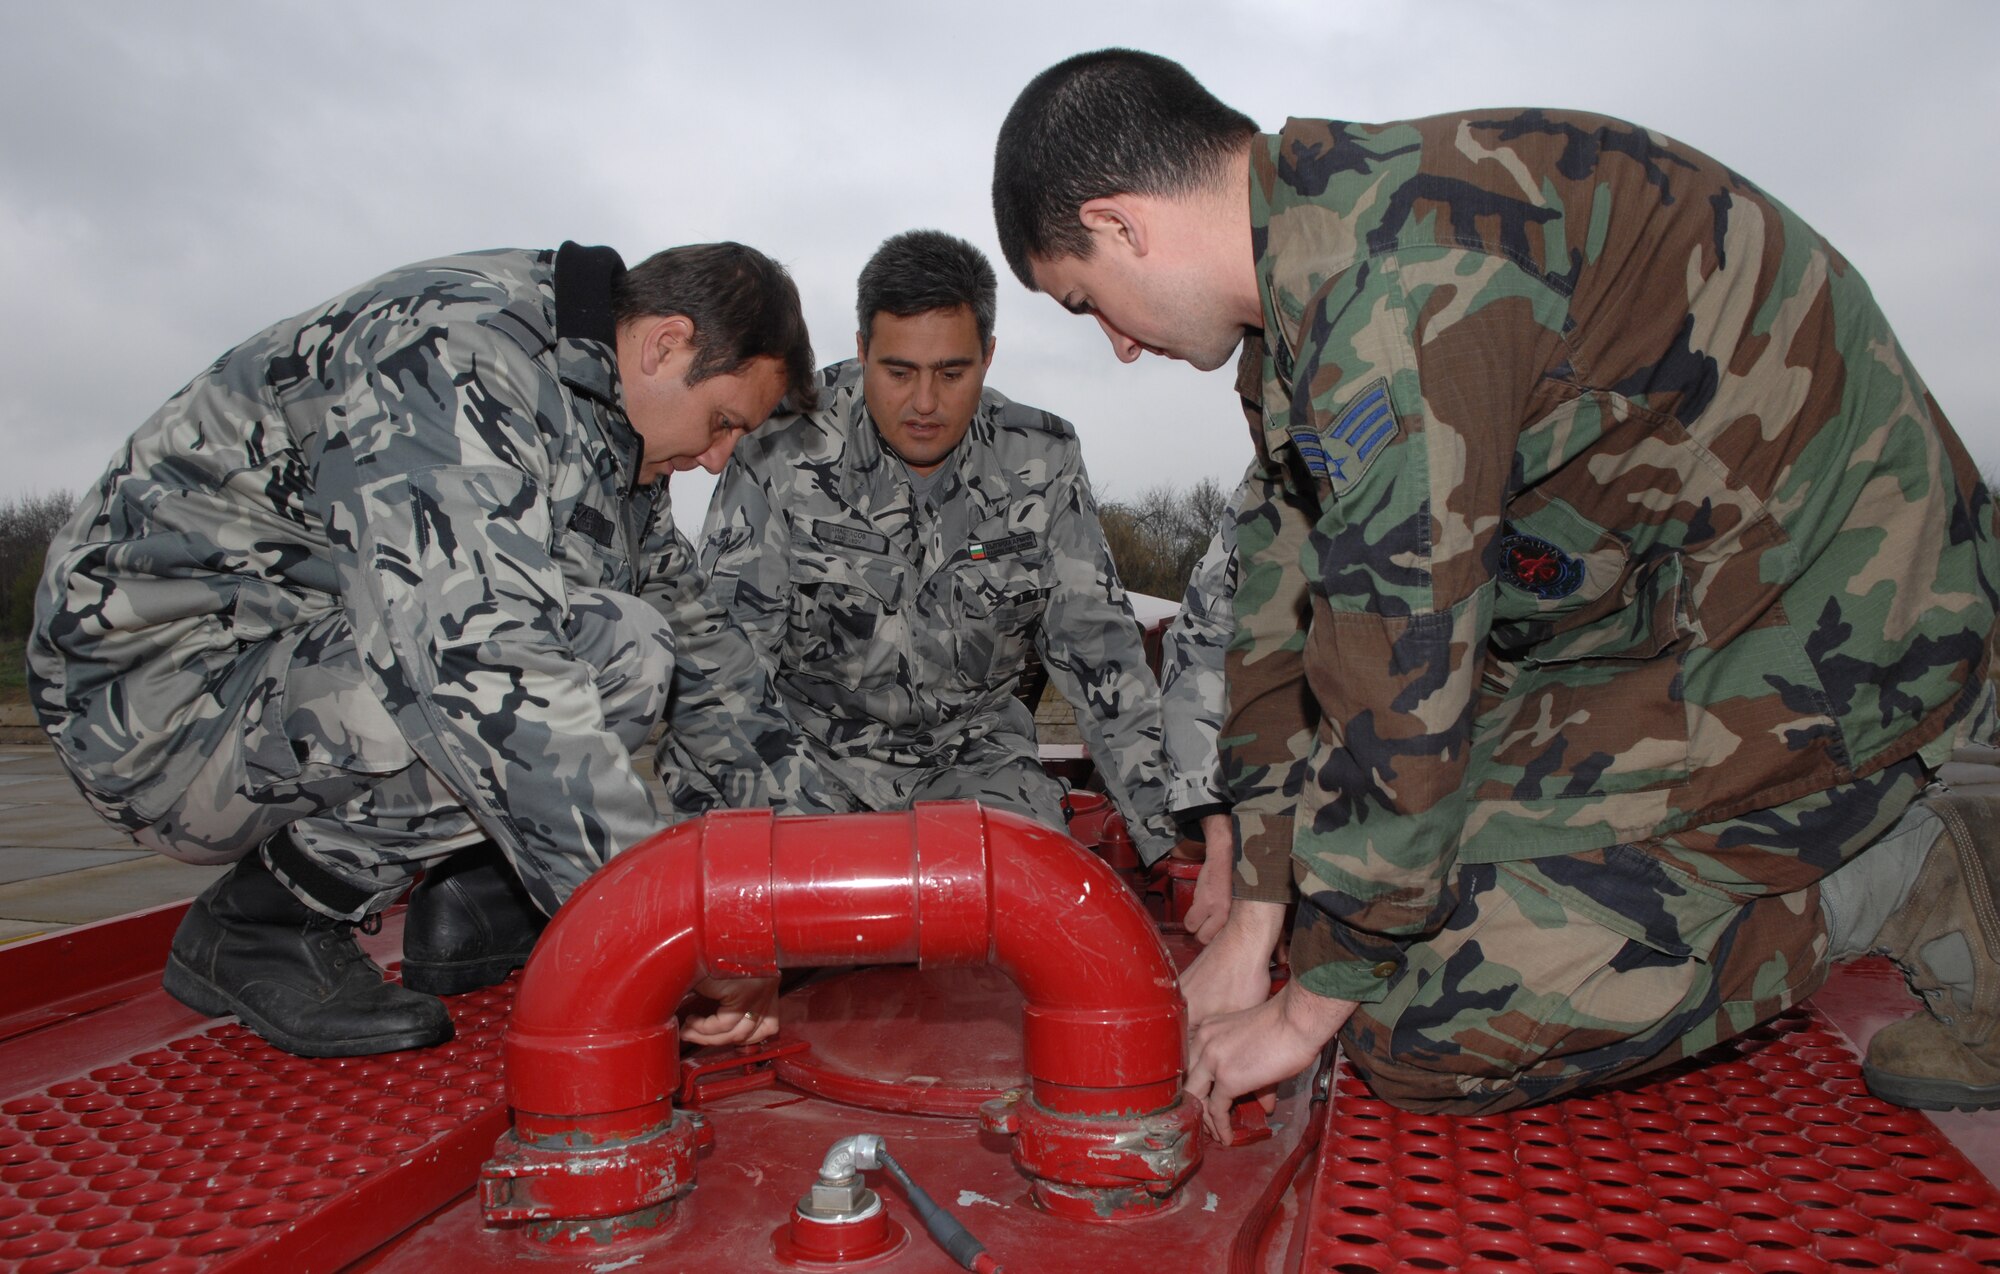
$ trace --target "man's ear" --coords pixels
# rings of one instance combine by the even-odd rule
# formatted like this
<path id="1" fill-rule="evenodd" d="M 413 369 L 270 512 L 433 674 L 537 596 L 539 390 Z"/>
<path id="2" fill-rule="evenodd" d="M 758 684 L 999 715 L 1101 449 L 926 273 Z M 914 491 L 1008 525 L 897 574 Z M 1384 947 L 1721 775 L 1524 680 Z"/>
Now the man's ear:
<path id="1" fill-rule="evenodd" d="M 1144 209 L 1130 196 L 1118 195 L 1091 199 L 1081 205 L 1078 213 L 1080 222 L 1091 235 L 1098 249 L 1115 246 L 1138 256 L 1144 256 L 1148 249 L 1148 226 Z"/>
<path id="2" fill-rule="evenodd" d="M 651 317 L 642 331 L 640 350 L 641 371 L 652 376 L 677 353 L 693 347 L 696 333 L 693 321 L 682 314 Z"/>
<path id="3" fill-rule="evenodd" d="M 982 360 L 982 366 L 989 369 L 997 346 L 997 337 L 992 337 L 988 339 Z"/>
<path id="4" fill-rule="evenodd" d="M 866 361 L 866 334 L 858 329 L 855 335 L 857 361 Z"/>

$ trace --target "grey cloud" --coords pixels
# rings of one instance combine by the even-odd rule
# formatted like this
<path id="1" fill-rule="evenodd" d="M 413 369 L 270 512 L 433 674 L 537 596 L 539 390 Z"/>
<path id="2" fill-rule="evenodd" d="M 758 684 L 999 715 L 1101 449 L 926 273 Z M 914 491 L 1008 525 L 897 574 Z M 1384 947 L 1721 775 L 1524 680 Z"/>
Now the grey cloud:
<path id="1" fill-rule="evenodd" d="M 1021 83 L 1045 65 L 1080 49 L 1128 43 L 1174 56 L 1268 128 L 1290 113 L 1379 120 L 1473 105 L 1539 103 L 1592 109 L 1636 119 L 1713 153 L 1791 204 L 1866 273 L 1931 386 L 1987 470 L 2000 473 L 2000 389 L 1985 375 L 1992 322 L 1980 301 L 2000 274 L 1989 222 L 2000 192 L 1986 127 L 2000 109 L 2000 7 L 1912 3 L 1888 20 L 1874 3 L 1700 0 L 1664 9 L 1570 1 L 1504 8 L 1468 0 L 1352 5 L 1294 2 L 1093 6 L 1038 0 L 998 8 L 925 4 L 590 4 L 557 9 L 514 1 L 273 6 L 93 0 L 93 4 L 0 6 L 0 280 L 12 317 L 0 353 L 0 435 L 10 456 L 0 495 L 90 483 L 124 435 L 201 366 L 256 329 L 392 265 L 462 248 L 607 241 L 633 256 L 672 243 L 731 236 L 767 249 L 794 268 L 823 359 L 852 350 L 852 279 L 880 238 L 913 225 L 938 225 L 995 251 L 986 197 L 993 132 Z M 1096 328 L 1004 280 L 994 386 L 1078 422 L 1093 479 L 1116 495 L 1209 475 L 1232 485 L 1249 451 L 1227 375 L 1113 362 Z M 690 482 L 676 506 L 698 520 L 701 495 Z"/>

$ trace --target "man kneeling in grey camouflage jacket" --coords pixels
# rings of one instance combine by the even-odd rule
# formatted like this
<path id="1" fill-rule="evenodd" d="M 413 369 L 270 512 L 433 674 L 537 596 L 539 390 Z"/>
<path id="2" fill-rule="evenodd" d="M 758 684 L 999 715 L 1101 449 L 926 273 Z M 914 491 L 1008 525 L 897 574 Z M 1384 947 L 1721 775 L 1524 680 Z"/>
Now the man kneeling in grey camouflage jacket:
<path id="1" fill-rule="evenodd" d="M 33 701 L 65 764 L 93 806 L 144 845 L 188 862 L 237 862 L 191 908 L 174 941 L 166 989 L 200 1012 L 236 1015 L 278 1047 L 306 1055 L 353 1055 L 433 1045 L 453 1034 L 441 995 L 496 982 L 524 960 L 542 922 L 594 868 L 663 825 L 631 756 L 660 716 L 675 657 L 667 612 L 694 603 L 691 548 L 673 531 L 664 476 L 699 465 L 715 472 L 788 390 L 810 402 L 813 360 L 794 285 L 781 267 L 754 250 L 728 243 L 669 249 L 628 270 L 609 248 L 478 252 L 401 268 L 248 339 L 199 375 L 138 430 L 50 550 L 29 657 Z M 422 869 L 406 928 L 404 986 L 386 983 L 350 933 L 392 903 Z M 699 1042 L 748 1039 L 769 1031 L 743 985 L 709 987 L 724 1007 L 687 1030 Z M 704 737 L 750 767 L 767 738 L 755 684 L 740 687 L 739 734 Z"/>

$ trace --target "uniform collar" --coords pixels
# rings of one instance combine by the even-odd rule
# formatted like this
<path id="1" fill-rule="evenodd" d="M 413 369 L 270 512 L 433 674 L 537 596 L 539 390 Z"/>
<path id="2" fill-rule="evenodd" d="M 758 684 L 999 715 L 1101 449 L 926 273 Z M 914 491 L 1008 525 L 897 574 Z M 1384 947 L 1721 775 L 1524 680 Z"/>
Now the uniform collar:
<path id="1" fill-rule="evenodd" d="M 602 403 L 611 410 L 599 414 L 607 443 L 620 460 L 628 489 L 636 489 L 642 446 L 626 415 L 616 359 L 615 292 L 626 270 L 619 253 L 608 247 L 587 247 L 567 240 L 556 253 L 553 278 L 556 318 L 556 354 L 560 378 L 575 391 Z"/>
<path id="2" fill-rule="evenodd" d="M 1280 133 L 1256 135 L 1250 147 L 1249 198 L 1252 241 L 1263 326 L 1262 339 L 1254 353 L 1248 341 L 1238 371 L 1238 389 L 1248 402 L 1255 365 L 1260 363 L 1263 409 L 1257 437 L 1260 453 L 1276 459 L 1291 447 L 1292 412 L 1283 406 L 1294 398 L 1297 354 L 1311 307 L 1327 279 L 1352 265 L 1358 254 L 1355 219 L 1347 210 L 1369 202 L 1355 181 L 1373 185 L 1377 178 L 1356 167 L 1342 140 L 1347 126 L 1331 121 L 1293 118 Z"/>
<path id="3" fill-rule="evenodd" d="M 1371 251 L 1371 233 L 1390 211 L 1389 185 L 1400 180 L 1401 167 L 1416 161 L 1417 145 L 1398 138 L 1385 141 L 1374 136 L 1380 127 L 1325 119 L 1291 118 L 1280 133 L 1256 135 L 1250 147 L 1250 219 L 1266 346 L 1279 380 L 1289 388 L 1310 308 L 1329 279 L 1352 267 Z"/>
<path id="4" fill-rule="evenodd" d="M 607 247 L 587 247 L 566 241 L 556 253 L 554 276 L 558 362 L 564 382 L 623 411 L 616 361 L 616 328 L 613 296 L 625 269 L 618 252 Z"/>
<path id="5" fill-rule="evenodd" d="M 1284 314 L 1280 307 L 1281 291 L 1277 281 L 1278 272 L 1285 267 L 1271 241 L 1271 222 L 1276 207 L 1285 201 L 1280 168 L 1280 152 L 1283 141 L 1281 134 L 1261 134 L 1252 141 L 1249 197 L 1252 239 L 1264 334 L 1263 343 L 1282 379 L 1288 382 L 1292 368 L 1291 338 L 1298 316 Z"/>
<path id="6" fill-rule="evenodd" d="M 1276 134 L 1259 134 L 1250 147 L 1249 200 L 1253 250 L 1263 327 L 1261 337 L 1246 338 L 1239 360 L 1236 387 L 1252 423 L 1253 441 L 1260 456 L 1271 457 L 1291 442 L 1285 428 L 1287 413 L 1270 411 L 1266 406 L 1280 389 L 1288 396 L 1292 362 L 1285 317 L 1278 312 L 1275 276 L 1280 265 L 1271 245 L 1271 222 L 1275 204 L 1279 202 L 1279 153 L 1283 138 Z"/>

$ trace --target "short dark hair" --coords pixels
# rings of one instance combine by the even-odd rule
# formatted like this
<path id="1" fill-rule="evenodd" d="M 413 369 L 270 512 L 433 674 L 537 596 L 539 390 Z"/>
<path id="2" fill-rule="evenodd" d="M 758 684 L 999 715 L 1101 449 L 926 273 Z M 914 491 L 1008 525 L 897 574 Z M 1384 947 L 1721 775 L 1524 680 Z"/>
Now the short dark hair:
<path id="1" fill-rule="evenodd" d="M 776 357 L 784 367 L 788 401 L 803 411 L 816 403 L 815 362 L 797 288 L 784 267 L 758 250 L 735 242 L 683 245 L 657 253 L 629 269 L 616 283 L 612 303 L 616 323 L 647 317 L 679 315 L 691 319 L 696 333 L 695 358 L 687 376 L 689 384 L 738 371 L 749 359 Z"/>
<path id="2" fill-rule="evenodd" d="M 1193 190 L 1219 177 L 1230 155 L 1258 131 L 1254 121 L 1215 98 L 1178 63 L 1153 54 L 1116 48 L 1076 55 L 1042 72 L 1021 92 L 1002 125 L 996 146 L 992 197 L 1001 248 L 1015 274 L 1033 291 L 1028 258 L 1088 257 L 1092 241 L 1078 220 L 1078 210 L 1088 200 L 1120 194 L 1176 195 Z"/>
<path id="3" fill-rule="evenodd" d="M 982 352 L 991 341 L 997 309 L 996 275 L 986 256 L 971 243 L 937 230 L 922 229 L 903 232 L 884 241 L 863 268 L 857 282 L 857 323 L 864 347 L 871 335 L 874 315 L 884 312 L 901 317 L 965 306 L 974 316 Z"/>

